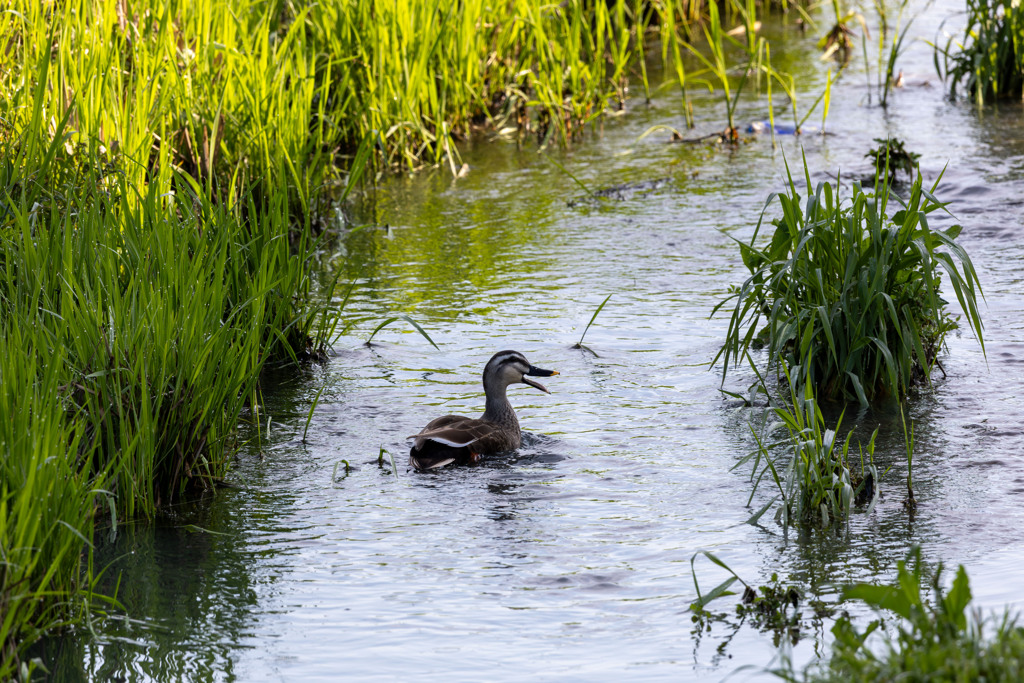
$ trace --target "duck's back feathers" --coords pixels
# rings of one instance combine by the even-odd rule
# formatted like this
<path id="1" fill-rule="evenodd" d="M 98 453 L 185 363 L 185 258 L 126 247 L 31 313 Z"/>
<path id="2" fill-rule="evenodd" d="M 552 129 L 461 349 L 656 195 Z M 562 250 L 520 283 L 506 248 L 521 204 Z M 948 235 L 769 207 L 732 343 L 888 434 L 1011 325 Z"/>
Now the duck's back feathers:
<path id="1" fill-rule="evenodd" d="M 408 438 L 415 439 L 415 448 L 419 449 L 428 441 L 432 441 L 452 447 L 464 447 L 472 444 L 493 431 L 494 427 L 492 423 L 457 415 L 448 415 L 433 420 L 419 433 Z"/>
<path id="2" fill-rule="evenodd" d="M 462 464 L 476 461 L 479 455 L 512 450 L 519 446 L 519 433 L 517 428 L 514 432 L 502 428 L 494 422 L 453 415 L 447 415 L 431 421 L 419 434 L 409 437 L 415 440 L 410 452 L 410 464 L 417 469 L 434 469 L 455 462 Z"/>

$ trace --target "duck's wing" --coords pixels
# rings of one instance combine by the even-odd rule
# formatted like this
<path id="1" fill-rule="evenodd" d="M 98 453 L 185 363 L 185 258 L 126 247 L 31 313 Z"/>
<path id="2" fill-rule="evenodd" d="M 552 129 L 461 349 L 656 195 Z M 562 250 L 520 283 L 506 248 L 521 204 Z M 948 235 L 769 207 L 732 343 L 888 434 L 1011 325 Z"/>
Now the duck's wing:
<path id="1" fill-rule="evenodd" d="M 473 451 L 478 451 L 480 441 L 493 431 L 494 425 L 480 420 L 454 415 L 448 415 L 433 420 L 418 434 L 408 437 L 415 440 L 410 452 L 410 465 L 419 470 L 427 470 L 443 467 L 454 462 L 474 462 L 476 457 Z"/>
<path id="2" fill-rule="evenodd" d="M 431 441 L 455 448 L 462 448 L 468 446 L 490 434 L 494 428 L 494 424 L 482 420 L 453 415 L 449 415 L 432 420 L 420 433 L 407 437 L 415 440 L 414 448 L 419 451 L 427 441 Z"/>

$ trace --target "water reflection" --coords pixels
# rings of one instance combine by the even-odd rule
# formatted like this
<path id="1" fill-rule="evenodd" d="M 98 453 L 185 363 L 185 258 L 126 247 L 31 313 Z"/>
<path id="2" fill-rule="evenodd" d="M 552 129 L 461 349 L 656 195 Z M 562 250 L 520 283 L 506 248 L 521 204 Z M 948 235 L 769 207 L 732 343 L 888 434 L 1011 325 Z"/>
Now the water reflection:
<path id="1" fill-rule="evenodd" d="M 262 573 L 254 577 L 247 568 L 253 554 L 248 537 L 226 530 L 250 527 L 226 505 L 210 506 L 201 502 L 156 525 L 123 525 L 114 533 L 103 529 L 96 536 L 96 556 L 109 564 L 95 590 L 99 594 L 115 596 L 123 609 L 113 608 L 108 619 L 97 615 L 89 626 L 100 634 L 94 641 L 83 632 L 76 637 L 49 640 L 34 654 L 47 662 L 53 681 L 107 680 L 235 680 L 234 660 L 245 634 L 252 630 L 252 610 L 258 600 L 255 583 L 272 584 L 276 577 Z M 222 497 L 237 504 L 237 497 L 228 492 Z M 222 530 L 211 534 L 200 530 L 214 528 Z"/>

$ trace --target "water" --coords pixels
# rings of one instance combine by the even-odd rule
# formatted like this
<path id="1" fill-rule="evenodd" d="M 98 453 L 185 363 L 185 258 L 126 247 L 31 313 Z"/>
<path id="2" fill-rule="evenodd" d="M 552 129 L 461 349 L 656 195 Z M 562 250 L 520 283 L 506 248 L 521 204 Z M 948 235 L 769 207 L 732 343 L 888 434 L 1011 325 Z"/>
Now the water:
<path id="1" fill-rule="evenodd" d="M 868 88 L 856 66 L 836 85 L 825 136 L 781 137 L 777 151 L 764 136 L 732 150 L 668 143 L 668 132 L 641 135 L 656 124 L 684 128 L 675 91 L 666 87 L 653 102 L 603 122 L 600 133 L 566 152 L 547 152 L 592 189 L 636 183 L 600 205 L 532 147 L 496 141 L 463 150 L 472 172 L 456 181 L 444 170 L 386 182 L 362 209 L 371 227 L 351 232 L 325 262 L 358 281 L 345 318 L 355 323 L 328 365 L 266 379 L 264 433 L 239 454 L 229 488 L 208 502 L 182 508 L 161 525 L 128 527 L 98 539 L 99 563 L 110 566 L 100 589 L 115 589 L 131 617 L 95 621 L 94 630 L 46 643 L 54 680 L 447 680 L 707 680 L 759 678 L 778 653 L 775 638 L 733 618 L 703 632 L 690 621 L 691 556 L 712 550 L 748 582 L 762 585 L 774 574 L 831 603 L 845 581 L 888 581 L 912 544 L 921 544 L 928 562 L 967 566 L 976 604 L 987 610 L 1024 606 L 1024 515 L 1017 501 L 1024 490 L 1021 381 L 1024 377 L 1023 243 L 1024 111 L 1019 104 L 978 112 L 944 101 L 927 46 L 916 41 L 900 61 L 907 85 L 893 94 L 887 111 L 867 104 Z M 845 178 L 869 173 L 865 152 L 890 134 L 921 155 L 922 174 L 931 182 L 946 168 L 939 194 L 964 226 L 960 241 L 974 260 L 984 287 L 987 358 L 969 332 L 951 339 L 942 377 L 908 404 L 917 439 L 914 474 L 919 510 L 912 518 L 902 509 L 906 470 L 899 417 L 890 407 L 846 417 L 864 438 L 878 426 L 883 498 L 872 514 L 856 513 L 841 534 L 785 535 L 773 522 L 747 526 L 748 473 L 729 470 L 752 446 L 747 422 L 757 415 L 720 396 L 720 371 L 707 369 L 725 334 L 726 319 L 708 313 L 744 275 L 733 239 L 748 238 L 769 192 L 782 188 L 785 155 L 799 169 L 800 142 L 818 181 L 841 169 Z M 421 475 L 406 470 L 407 437 L 439 414 L 481 412 L 480 371 L 492 353 L 509 347 L 562 374 L 545 380 L 550 396 L 524 386 L 509 391 L 526 434 L 520 451 L 472 467 Z M 791 31 L 777 52 L 806 88 L 799 106 L 808 106 L 826 79 L 811 36 Z M 805 663 L 827 648 L 829 620 L 806 624 L 791 654 Z M 361 343 L 390 311 L 408 313 L 429 330 L 438 351 L 402 322 L 383 329 L 370 349 Z M 913 34 L 933 40 L 939 23 L 960 7 L 952 2 L 930 7 L 914 24 Z M 699 100 L 697 136 L 722 128 L 722 109 L 712 100 Z M 584 340 L 599 356 L 571 348 L 605 296 L 613 295 Z M 703 557 L 695 565 L 705 591 L 724 575 Z M 741 102 L 742 121 L 764 119 L 763 99 Z M 307 412 L 321 387 L 323 393 L 303 440 Z M 729 376 L 727 388 L 740 389 L 746 378 Z"/>

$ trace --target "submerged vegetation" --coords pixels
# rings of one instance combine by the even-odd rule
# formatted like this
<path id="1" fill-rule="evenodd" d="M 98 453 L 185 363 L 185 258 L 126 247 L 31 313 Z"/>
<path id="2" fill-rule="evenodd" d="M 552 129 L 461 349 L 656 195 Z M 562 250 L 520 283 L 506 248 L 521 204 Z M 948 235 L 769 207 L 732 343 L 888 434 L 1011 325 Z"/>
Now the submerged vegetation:
<path id="1" fill-rule="evenodd" d="M 731 366 L 744 360 L 752 349 L 765 347 L 769 366 L 781 362 L 802 369 L 796 374 L 814 384 L 817 397 L 853 399 L 864 405 L 879 397 L 902 397 L 916 384 L 928 381 L 947 333 L 958 327 L 940 294 L 941 271 L 945 272 L 966 317 L 966 322 L 983 347 L 982 324 L 976 301 L 981 288 L 969 256 L 955 241 L 961 229 L 958 224 L 940 231 L 930 229 L 929 215 L 946 207 L 935 196 L 938 180 L 930 190 L 924 188 L 919 174 L 905 200 L 893 192 L 885 182 L 878 182 L 870 194 L 854 181 L 848 203 L 840 197 L 840 183 L 821 182 L 811 194 L 810 171 L 804 167 L 809 197 L 802 198 L 790 174 L 787 192 L 770 196 L 750 242 L 739 242 L 742 260 L 752 275 L 715 308 L 715 312 L 734 302 L 726 340 L 713 362 L 723 362 L 723 382 Z M 765 214 L 777 198 L 780 210 L 770 242 L 760 247 L 758 240 Z M 899 206 L 890 216 L 890 202 Z"/>

